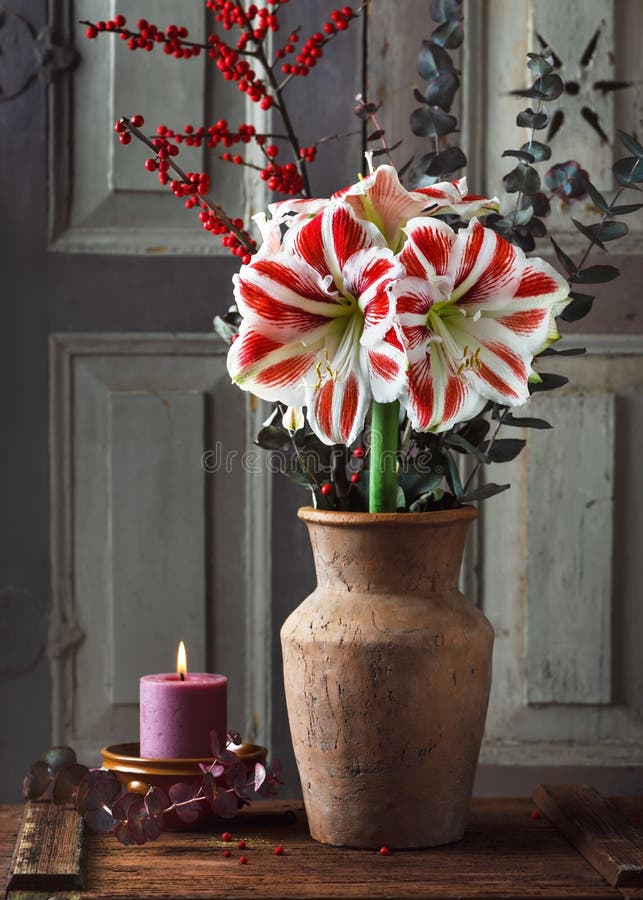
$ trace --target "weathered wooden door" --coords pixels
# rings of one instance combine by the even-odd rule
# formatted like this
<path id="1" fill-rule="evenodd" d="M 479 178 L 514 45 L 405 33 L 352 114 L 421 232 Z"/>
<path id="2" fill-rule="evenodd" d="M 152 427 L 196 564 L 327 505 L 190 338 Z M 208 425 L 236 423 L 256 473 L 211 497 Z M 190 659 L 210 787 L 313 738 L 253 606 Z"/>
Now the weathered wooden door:
<path id="1" fill-rule="evenodd" d="M 211 317 L 229 306 L 235 263 L 143 169 L 140 150 L 116 146 L 110 128 L 119 113 L 143 112 L 149 124 L 244 120 L 257 115 L 208 73 L 206 62 L 168 60 L 85 39 L 77 20 L 123 14 L 170 21 L 179 15 L 170 0 L 128 0 L 115 8 L 98 0 L 11 0 L 0 23 L 1 208 L 3 449 L 0 560 L 0 799 L 16 798 L 23 770 L 54 740 L 73 743 L 86 760 L 96 760 L 100 744 L 136 738 L 138 674 L 171 668 L 178 638 L 186 638 L 192 664 L 229 674 L 230 724 L 265 741 L 285 760 L 290 791 L 297 791 L 280 679 L 279 625 L 314 581 L 305 534 L 293 515 L 301 494 L 259 464 L 204 471 L 201 458 L 207 450 L 245 450 L 261 413 L 227 382 L 223 350 L 211 333 Z M 497 631 L 496 677 L 479 785 L 497 791 L 526 790 L 540 768 L 572 767 L 572 778 L 587 780 L 578 767 L 602 766 L 612 785 L 628 787 L 643 765 L 640 723 L 643 671 L 640 659 L 640 487 L 635 440 L 643 430 L 640 220 L 619 262 L 624 275 L 585 323 L 587 357 L 568 361 L 572 386 L 547 405 L 557 430 L 535 438 L 509 474 L 515 489 L 486 506 L 471 549 L 470 584 Z M 515 104 L 505 92 L 524 83 L 523 55 L 539 36 L 553 44 L 579 90 L 565 96 L 565 125 L 553 143 L 557 154 L 587 163 L 599 186 L 609 189 L 612 149 L 596 140 L 580 111 L 592 107 L 611 134 L 614 121 L 632 131 L 640 120 L 641 7 L 637 0 L 518 0 L 466 2 L 467 37 L 463 51 L 463 136 L 475 191 L 494 191 L 505 168 L 498 152 L 515 143 Z M 304 138 L 356 130 L 351 98 L 362 89 L 384 101 L 382 119 L 391 134 L 407 138 L 418 43 L 431 32 L 427 0 L 372 0 L 367 18 L 330 46 L 323 68 L 293 86 L 294 105 Z M 323 195 L 352 180 L 360 164 L 360 134 L 321 149 L 314 188 Z M 252 183 L 223 170 L 216 192 L 237 212 L 261 208 L 266 200 Z M 315 31 L 335 5 L 327 1 L 293 3 L 287 7 L 291 23 Z M 203 5 L 181 4 L 182 22 L 202 34 Z M 606 94 L 594 85 L 611 79 L 636 82 L 630 89 Z M 579 60 L 597 30 L 596 52 L 585 66 Z M 556 226 L 567 242 L 574 237 L 564 217 Z"/>

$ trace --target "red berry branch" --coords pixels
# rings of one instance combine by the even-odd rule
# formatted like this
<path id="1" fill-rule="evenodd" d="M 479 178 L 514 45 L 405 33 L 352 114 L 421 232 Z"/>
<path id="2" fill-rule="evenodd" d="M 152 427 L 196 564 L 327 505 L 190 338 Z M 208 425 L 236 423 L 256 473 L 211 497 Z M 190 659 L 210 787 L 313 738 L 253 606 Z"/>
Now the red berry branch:
<path id="1" fill-rule="evenodd" d="M 167 55 L 177 59 L 188 59 L 204 54 L 213 61 L 224 80 L 232 82 L 264 111 L 274 107 L 283 125 L 283 133 L 258 133 L 252 124 L 243 123 L 234 131 L 223 118 L 210 126 L 186 124 L 182 132 L 160 125 L 154 136 L 148 138 L 139 130 L 143 122 L 142 116 L 123 117 L 114 124 L 122 144 L 129 144 L 133 136 L 147 145 L 155 154 L 144 162 L 148 172 L 156 172 L 160 182 L 185 201 L 187 208 L 199 208 L 199 216 L 204 228 L 222 237 L 222 243 L 246 262 L 257 247 L 240 219 L 231 217 L 217 204 L 208 199 L 210 180 L 206 173 L 184 172 L 176 163 L 180 145 L 226 149 L 218 156 L 221 161 L 254 169 L 271 191 L 289 195 L 311 196 L 307 165 L 315 161 L 317 146 L 329 137 L 303 147 L 295 130 L 284 96 L 285 87 L 295 77 L 306 77 L 323 56 L 325 45 L 348 27 L 364 8 L 366 3 L 355 11 L 349 6 L 333 10 L 321 29 L 300 44 L 300 27 L 289 32 L 287 40 L 268 58 L 266 37 L 280 30 L 279 8 L 289 0 L 268 0 L 264 6 L 253 4 L 246 7 L 238 0 L 206 0 L 205 5 L 225 32 L 237 32 L 225 40 L 213 31 L 201 42 L 192 40 L 186 27 L 172 24 L 162 27 L 141 17 L 132 28 L 121 13 L 106 21 L 84 21 L 86 38 L 95 39 L 101 34 L 118 35 L 128 49 L 150 52 L 159 47 Z M 264 157 L 264 165 L 228 150 L 238 144 L 253 145 Z M 276 161 L 282 150 L 280 143 L 289 144 L 292 157 L 287 161 Z M 278 67 L 286 77 L 280 83 L 276 73 Z M 293 54 L 293 61 L 284 61 Z"/>
<path id="2" fill-rule="evenodd" d="M 170 143 L 165 137 L 156 137 L 151 140 L 139 130 L 145 121 L 141 115 L 135 115 L 130 118 L 122 117 L 116 122 L 114 127 L 122 144 L 130 144 L 132 135 L 149 147 L 155 155 L 145 161 L 145 166 L 148 171 L 157 172 L 160 183 L 164 185 L 170 182 L 170 187 L 175 196 L 186 198 L 185 203 L 187 208 L 200 207 L 199 217 L 205 229 L 217 235 L 222 235 L 222 244 L 230 249 L 233 254 L 241 256 L 244 263 L 250 261 L 250 255 L 256 251 L 256 243 L 244 228 L 242 219 L 231 219 L 221 206 L 208 199 L 207 195 L 210 189 L 210 179 L 206 173 L 185 173 L 174 160 L 179 151 L 178 146 Z M 170 181 L 169 174 L 170 169 L 179 177 Z"/>

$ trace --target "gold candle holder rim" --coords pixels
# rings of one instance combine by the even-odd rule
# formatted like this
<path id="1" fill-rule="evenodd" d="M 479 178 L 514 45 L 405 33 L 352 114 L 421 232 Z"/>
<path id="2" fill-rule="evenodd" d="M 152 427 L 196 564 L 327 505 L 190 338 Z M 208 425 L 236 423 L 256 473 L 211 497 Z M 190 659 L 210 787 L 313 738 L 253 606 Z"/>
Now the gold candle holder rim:
<path id="1" fill-rule="evenodd" d="M 140 758 L 140 742 L 126 742 L 103 747 L 101 753 L 103 768 L 119 773 L 140 776 L 154 776 L 192 777 L 200 771 L 200 765 L 210 765 L 214 761 L 214 757 L 192 758 Z M 233 750 L 248 767 L 257 762 L 265 762 L 267 755 L 267 748 L 254 744 L 243 744 Z"/>

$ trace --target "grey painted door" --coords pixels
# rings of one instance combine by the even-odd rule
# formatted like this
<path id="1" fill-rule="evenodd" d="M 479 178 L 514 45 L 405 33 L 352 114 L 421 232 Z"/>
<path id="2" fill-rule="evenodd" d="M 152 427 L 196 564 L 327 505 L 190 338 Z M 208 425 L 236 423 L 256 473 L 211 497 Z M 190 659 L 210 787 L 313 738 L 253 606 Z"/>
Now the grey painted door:
<path id="1" fill-rule="evenodd" d="M 229 674 L 232 725 L 265 741 L 285 760 L 289 792 L 297 791 L 281 686 L 278 626 L 313 585 L 313 573 L 305 533 L 293 514 L 304 498 L 278 475 L 273 480 L 262 465 L 203 471 L 202 454 L 217 447 L 243 453 L 262 412 L 227 384 L 222 350 L 211 334 L 211 318 L 229 305 L 235 260 L 220 253 L 179 203 L 157 191 L 136 149 L 115 147 L 110 124 L 119 113 L 144 112 L 150 124 L 173 118 L 168 124 L 248 117 L 235 93 L 212 90 L 203 66 L 156 59 L 84 41 L 78 18 L 106 16 L 97 0 L 15 0 L 0 24 L 0 127 L 2 135 L 0 254 L 2 265 L 2 503 L 0 507 L 0 800 L 17 798 L 24 767 L 55 739 L 75 743 L 85 759 L 96 759 L 101 743 L 135 738 L 137 675 L 170 667 L 178 637 L 187 638 L 193 664 Z M 559 776 L 622 788 L 635 786 L 641 771 L 640 553 L 639 478 L 636 442 L 642 431 L 641 220 L 617 262 L 624 274 L 584 323 L 589 353 L 582 361 L 564 363 L 574 385 L 547 409 L 560 429 L 536 441 L 509 473 L 515 490 L 487 505 L 469 555 L 471 593 L 497 627 L 496 675 L 479 788 L 525 792 L 536 778 Z M 606 190 L 612 150 L 582 131 L 581 105 L 594 105 L 603 122 L 636 129 L 641 113 L 641 6 L 638 0 L 498 0 L 482 3 L 466 2 L 467 38 L 463 53 L 463 136 L 475 191 L 493 191 L 506 168 L 497 151 L 515 142 L 515 105 L 506 92 L 524 81 L 522 55 L 537 32 L 553 43 L 581 89 L 567 98 L 566 125 L 558 137 L 560 154 L 581 155 Z M 431 32 L 427 0 L 371 0 L 367 27 L 356 25 L 329 49 L 323 69 L 293 85 L 293 103 L 304 139 L 356 130 L 351 98 L 362 89 L 383 100 L 382 123 L 409 146 L 408 123 L 419 41 Z M 324 146 L 315 171 L 315 191 L 323 195 L 352 180 L 360 164 L 361 134 Z M 225 173 L 218 188 L 231 208 L 259 209 L 266 200 L 251 184 Z M 591 451 L 567 480 L 540 479 L 549 459 L 573 455 L 578 433 Z M 335 4 L 290 2 L 291 23 L 315 31 Z M 164 19 L 170 0 L 131 0 L 122 11 Z M 598 29 L 600 52 L 590 67 L 580 67 L 576 57 Z M 634 87 L 606 98 L 594 84 L 611 78 L 636 82 Z M 196 33 L 202 29 L 201 3 L 183 13 Z M 575 240 L 568 218 L 561 216 L 555 227 L 566 242 Z"/>

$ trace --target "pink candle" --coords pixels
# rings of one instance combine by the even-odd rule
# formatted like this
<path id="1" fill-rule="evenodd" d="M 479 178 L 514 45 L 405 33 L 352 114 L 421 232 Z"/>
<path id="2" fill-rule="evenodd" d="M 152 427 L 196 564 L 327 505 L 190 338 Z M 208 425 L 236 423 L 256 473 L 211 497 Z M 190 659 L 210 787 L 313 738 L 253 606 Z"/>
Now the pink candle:
<path id="1" fill-rule="evenodd" d="M 184 673 L 183 678 L 177 673 L 163 673 L 143 676 L 140 680 L 140 754 L 142 758 L 203 758 L 211 756 L 210 733 L 213 729 L 217 734 L 221 746 L 225 748 L 225 737 L 227 725 L 227 678 L 223 675 L 204 673 Z"/>

